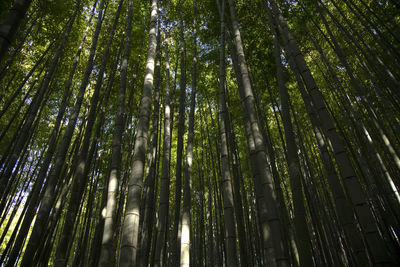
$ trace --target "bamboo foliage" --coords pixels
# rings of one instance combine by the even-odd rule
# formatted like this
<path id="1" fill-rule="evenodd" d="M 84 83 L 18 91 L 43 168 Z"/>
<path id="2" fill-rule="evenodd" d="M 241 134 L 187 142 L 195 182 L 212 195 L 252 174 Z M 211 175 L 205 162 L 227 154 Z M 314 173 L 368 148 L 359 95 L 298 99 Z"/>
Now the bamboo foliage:
<path id="1" fill-rule="evenodd" d="M 399 96 L 400 58 L 399 5 L 393 1 L 347 0 L 307 1 L 265 0 L 248 1 L 218 0 L 214 1 L 178 0 L 125 1 L 69 0 L 63 1 L 7 0 L 0 3 L 0 260 L 3 266 L 396 266 L 400 264 L 400 193 L 400 137 L 400 100 Z"/>

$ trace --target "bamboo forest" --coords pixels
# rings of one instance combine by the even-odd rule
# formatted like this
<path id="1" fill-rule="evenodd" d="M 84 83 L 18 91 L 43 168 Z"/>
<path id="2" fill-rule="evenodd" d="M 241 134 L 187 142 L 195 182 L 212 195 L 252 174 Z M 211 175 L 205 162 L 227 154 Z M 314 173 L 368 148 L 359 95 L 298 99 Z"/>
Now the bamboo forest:
<path id="1" fill-rule="evenodd" d="M 136 266 L 228 266 L 316 267 L 323 266 L 400 266 L 400 3 L 396 0 L 0 0 L 0 267 L 21 266 L 111 266 L 129 267 Z"/>

